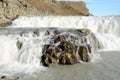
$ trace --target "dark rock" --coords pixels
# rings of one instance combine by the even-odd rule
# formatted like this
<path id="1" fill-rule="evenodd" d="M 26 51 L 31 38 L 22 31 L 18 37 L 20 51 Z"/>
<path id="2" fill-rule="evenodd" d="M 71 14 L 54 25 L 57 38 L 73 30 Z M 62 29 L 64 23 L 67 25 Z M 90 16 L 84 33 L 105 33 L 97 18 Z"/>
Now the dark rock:
<path id="1" fill-rule="evenodd" d="M 43 50 L 43 54 L 41 58 L 41 61 L 44 66 L 48 66 L 58 64 L 64 64 L 62 65 L 71 64 L 75 64 L 79 62 L 79 61 L 88 62 L 90 61 L 90 56 L 92 52 L 92 47 L 94 50 L 94 47 L 99 47 L 98 41 L 99 42 L 95 36 L 90 30 L 86 29 L 78 29 L 80 30 L 76 30 L 73 32 L 72 30 L 72 34 L 64 33 L 63 35 L 62 32 L 59 34 L 57 34 L 57 33 L 52 36 L 51 41 L 50 39 L 51 44 L 44 45 Z M 89 41 L 89 45 L 88 43 Z"/>
<path id="2" fill-rule="evenodd" d="M 80 32 L 80 35 L 83 36 L 91 35 L 93 33 L 88 29 L 77 29 L 76 31 Z"/>
<path id="3" fill-rule="evenodd" d="M 78 51 L 78 55 L 79 55 L 81 60 L 85 62 L 86 62 L 90 61 L 90 57 L 88 53 L 87 47 L 85 46 L 80 46 Z"/>
<path id="4" fill-rule="evenodd" d="M 55 30 L 54 33 L 54 35 L 57 35 L 61 33 L 57 30 Z"/>
<path id="5" fill-rule="evenodd" d="M 1 79 L 5 79 L 7 77 L 3 75 L 1 78 Z"/>
<path id="6" fill-rule="evenodd" d="M 21 49 L 23 44 L 21 44 L 23 43 L 19 41 L 18 40 L 16 44 L 18 49 Z"/>
<path id="7" fill-rule="evenodd" d="M 46 46 L 46 44 L 43 50 L 44 52 L 42 53 L 44 53 L 42 57 L 41 58 L 42 60 L 41 61 L 44 66 L 48 66 L 52 64 L 74 64 L 78 62 L 78 61 L 75 55 L 76 51 L 76 46 L 73 44 L 67 41 L 63 41 L 65 42 L 61 42 L 57 47 L 53 46 L 50 48 L 50 46 Z M 46 50 L 47 51 L 44 50 L 45 48 Z"/>
<path id="8" fill-rule="evenodd" d="M 34 33 L 34 34 L 38 36 L 40 36 L 40 34 L 38 30 L 32 32 Z"/>
<path id="9" fill-rule="evenodd" d="M 87 44 L 87 47 L 90 54 L 92 52 L 91 49 L 92 48 L 91 45 Z"/>
<path id="10" fill-rule="evenodd" d="M 65 41 L 66 39 L 67 38 L 63 35 L 59 35 L 55 37 L 54 40 L 55 43 Z"/>
<path id="11" fill-rule="evenodd" d="M 47 36 L 51 33 L 48 31 L 47 31 L 45 32 L 45 36 Z"/>

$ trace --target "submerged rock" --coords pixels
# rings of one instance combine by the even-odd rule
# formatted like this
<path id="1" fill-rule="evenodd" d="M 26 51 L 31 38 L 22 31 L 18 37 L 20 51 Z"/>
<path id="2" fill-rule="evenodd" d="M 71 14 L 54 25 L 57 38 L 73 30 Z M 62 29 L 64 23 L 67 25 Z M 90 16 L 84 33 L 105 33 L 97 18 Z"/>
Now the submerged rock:
<path id="1" fill-rule="evenodd" d="M 87 47 L 85 46 L 80 46 L 78 52 L 78 54 L 81 60 L 85 62 L 86 62 L 90 61 L 90 57 L 88 53 Z"/>

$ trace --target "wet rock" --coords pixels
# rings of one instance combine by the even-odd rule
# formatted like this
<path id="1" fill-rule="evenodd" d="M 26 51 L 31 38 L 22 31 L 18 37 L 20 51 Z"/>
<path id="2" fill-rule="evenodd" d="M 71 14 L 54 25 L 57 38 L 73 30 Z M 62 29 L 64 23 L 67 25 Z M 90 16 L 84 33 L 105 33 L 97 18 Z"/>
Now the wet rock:
<path id="1" fill-rule="evenodd" d="M 90 35 L 93 33 L 88 29 L 77 29 L 76 31 L 80 32 L 81 36 L 85 36 Z"/>
<path id="2" fill-rule="evenodd" d="M 7 76 L 2 76 L 1 79 L 5 79 L 6 77 Z"/>
<path id="3" fill-rule="evenodd" d="M 54 33 L 54 35 L 57 35 L 61 33 L 57 30 L 55 30 Z"/>
<path id="4" fill-rule="evenodd" d="M 76 57 L 75 56 L 76 51 L 76 47 L 73 43 L 66 41 L 63 42 L 62 41 L 58 47 L 60 47 L 62 51 L 62 57 L 60 59 L 60 64 L 73 64 L 78 62 Z"/>
<path id="5" fill-rule="evenodd" d="M 92 53 L 91 48 L 92 48 L 91 45 L 87 44 L 87 46 L 89 53 Z"/>
<path id="6" fill-rule="evenodd" d="M 40 36 L 40 34 L 38 30 L 32 32 L 37 36 Z"/>
<path id="7" fill-rule="evenodd" d="M 86 62 L 90 61 L 90 57 L 88 53 L 87 47 L 85 46 L 80 46 L 78 51 L 78 55 L 79 55 L 81 60 L 85 62 Z"/>
<path id="8" fill-rule="evenodd" d="M 93 55 L 91 54 L 90 54 L 94 48 L 94 47 L 98 47 L 98 42 L 99 42 L 95 36 L 90 30 L 86 29 L 80 29 L 78 30 L 72 31 L 72 34 L 68 33 L 62 33 L 62 30 L 59 35 L 58 33 L 57 35 L 57 33 L 53 35 L 50 41 L 51 43 L 52 41 L 52 43 L 45 45 L 44 44 L 43 50 L 43 54 L 41 58 L 41 61 L 44 66 L 48 66 L 57 64 L 61 64 L 65 65 L 70 64 L 75 64 L 81 61 L 85 62 L 89 62 L 90 60 L 90 55 Z"/>
<path id="9" fill-rule="evenodd" d="M 20 50 L 21 49 L 23 44 L 21 44 L 23 43 L 19 41 L 18 40 L 16 44 L 18 49 Z"/>
<path id="10" fill-rule="evenodd" d="M 50 33 L 51 32 L 47 31 L 45 32 L 45 36 L 49 35 Z"/>
<path id="11" fill-rule="evenodd" d="M 74 64 L 78 62 L 78 61 L 75 55 L 76 51 L 76 46 L 73 44 L 67 41 L 63 41 L 65 42 L 61 42 L 58 46 L 54 47 L 56 46 L 49 47 L 51 46 L 45 46 L 43 50 L 45 51 L 42 53 L 44 53 L 42 57 L 41 58 L 42 60 L 41 61 L 44 66 L 48 66 L 52 64 Z M 44 50 L 45 48 L 47 50 Z"/>
<path id="12" fill-rule="evenodd" d="M 65 41 L 66 38 L 65 35 L 59 35 L 55 37 L 54 40 L 55 43 Z"/>

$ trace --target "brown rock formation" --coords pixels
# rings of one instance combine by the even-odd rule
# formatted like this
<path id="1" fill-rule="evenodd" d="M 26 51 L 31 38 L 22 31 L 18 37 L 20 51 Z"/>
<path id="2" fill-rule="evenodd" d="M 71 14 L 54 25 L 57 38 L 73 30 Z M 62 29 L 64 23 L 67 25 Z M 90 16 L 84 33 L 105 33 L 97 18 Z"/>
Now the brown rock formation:
<path id="1" fill-rule="evenodd" d="M 39 14 L 37 9 L 36 9 L 30 5 L 24 0 L 1 0 L 0 3 L 0 27 L 3 27 L 10 24 L 12 20 L 16 19 L 18 16 L 23 15 L 35 15 Z"/>
<path id="2" fill-rule="evenodd" d="M 86 16 L 90 15 L 87 8 L 86 9 L 86 5 L 83 1 L 75 2 L 69 2 L 71 1 L 65 2 L 66 1 L 62 2 L 64 1 L 59 2 L 61 1 L 49 0 L 26 0 L 26 1 L 38 9 L 38 10 L 47 14 L 48 12 L 48 14 L 57 15 L 67 15 L 65 16 L 72 15 L 77 15 Z"/>
<path id="3" fill-rule="evenodd" d="M 70 15 L 74 16 L 77 15 L 84 16 L 88 16 L 91 14 L 88 11 L 87 7 L 86 9 L 86 5 L 85 3 L 81 1 L 82 2 L 58 2 L 54 0 L 0 0 L 0 27 L 3 27 L 8 25 L 11 24 L 12 20 L 16 19 L 18 16 L 25 15 L 62 15 L 66 16 Z"/>
<path id="4" fill-rule="evenodd" d="M 72 33 L 70 30 L 70 33 L 65 33 L 63 32 L 65 31 L 61 32 L 57 30 L 52 32 L 54 33 L 55 32 L 59 34 L 54 34 L 50 40 L 50 44 L 45 44 L 43 48 L 43 54 L 41 58 L 41 61 L 44 66 L 48 66 L 58 64 L 75 64 L 79 62 L 79 61 L 88 62 L 90 61 L 91 49 L 92 47 L 92 50 L 100 47 L 99 46 L 96 42 L 95 44 L 96 40 L 98 43 L 98 41 L 95 37 L 95 36 L 90 30 L 86 29 L 81 29 L 77 30 L 73 30 Z M 44 35 L 49 37 L 50 33 L 49 35 Z M 71 32 L 72 34 L 72 35 L 70 34 Z M 89 42 L 91 43 L 88 43 Z"/>

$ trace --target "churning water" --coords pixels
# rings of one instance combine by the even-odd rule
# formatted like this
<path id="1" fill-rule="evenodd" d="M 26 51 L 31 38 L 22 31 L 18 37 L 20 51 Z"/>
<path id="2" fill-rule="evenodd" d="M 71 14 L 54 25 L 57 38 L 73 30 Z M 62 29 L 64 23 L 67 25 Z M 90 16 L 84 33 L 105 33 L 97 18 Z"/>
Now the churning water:
<path id="1" fill-rule="evenodd" d="M 38 17 L 24 16 L 13 21 L 12 25 L 8 28 L 4 28 L 0 29 L 0 75 L 6 74 L 4 75 L 20 76 L 21 80 L 48 80 L 46 79 L 53 80 L 62 80 L 60 79 L 67 80 L 96 80 L 119 80 L 120 76 L 119 77 L 120 71 L 120 64 L 119 60 L 120 54 L 120 25 L 120 17 L 118 16 L 98 17 L 89 17 L 69 16 L 70 17 L 62 16 L 42 16 Z M 92 61 L 88 63 L 79 64 L 75 65 L 63 65 L 65 66 L 59 65 L 48 68 L 43 67 L 40 63 L 40 57 L 42 54 L 42 48 L 44 44 L 49 43 L 49 37 L 45 37 L 45 31 L 47 30 L 51 31 L 51 36 L 52 34 L 52 30 L 56 29 L 54 28 L 58 28 L 62 30 L 73 29 L 83 29 L 81 28 L 89 29 L 93 32 L 99 41 L 102 48 L 100 50 L 94 51 L 93 51 L 92 55 L 93 53 Z M 19 49 L 16 44 L 18 41 L 22 42 L 22 47 L 19 51 Z M 34 31 L 38 31 L 40 35 L 38 35 L 34 34 Z"/>

